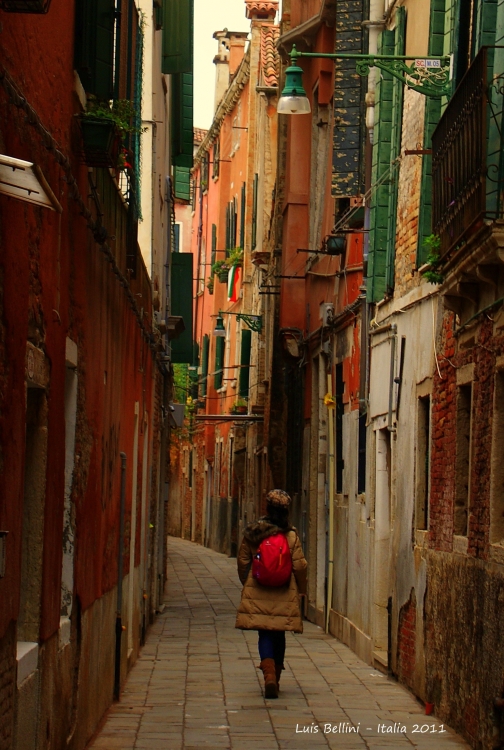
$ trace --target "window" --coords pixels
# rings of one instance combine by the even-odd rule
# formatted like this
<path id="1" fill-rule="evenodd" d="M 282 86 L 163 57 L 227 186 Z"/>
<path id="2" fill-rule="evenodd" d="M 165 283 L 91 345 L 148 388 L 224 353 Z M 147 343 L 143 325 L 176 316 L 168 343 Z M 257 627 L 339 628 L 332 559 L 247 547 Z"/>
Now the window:
<path id="1" fill-rule="evenodd" d="M 246 183 L 244 182 L 242 186 L 241 193 L 240 219 L 240 247 L 243 249 L 245 245 L 245 220 L 246 198 Z"/>
<path id="2" fill-rule="evenodd" d="M 208 191 L 209 173 L 209 159 L 208 152 L 205 152 L 202 158 L 201 165 L 201 188 L 203 192 Z"/>
<path id="3" fill-rule="evenodd" d="M 472 384 L 458 386 L 457 399 L 456 424 L 456 466 L 455 489 L 454 518 L 454 535 L 467 536 L 468 530 L 468 514 L 470 487 L 471 433 L 472 386 Z"/>
<path id="4" fill-rule="evenodd" d="M 179 222 L 174 224 L 174 246 L 173 251 L 176 252 L 180 252 L 181 236 L 181 230 L 182 226 Z"/>
<path id="5" fill-rule="evenodd" d="M 256 249 L 257 235 L 257 225 L 258 191 L 258 175 L 257 172 L 254 176 L 253 187 L 253 194 L 252 217 L 252 250 Z"/>
<path id="6" fill-rule="evenodd" d="M 217 337 L 216 340 L 215 359 L 214 376 L 214 387 L 216 391 L 222 388 L 223 382 L 223 369 L 224 363 L 225 341 L 225 337 Z"/>
<path id="7" fill-rule="evenodd" d="M 206 397 L 207 393 L 208 367 L 209 353 L 209 344 L 210 340 L 208 335 L 206 333 L 203 338 L 202 353 L 202 361 L 201 384 L 201 395 Z"/>
<path id="8" fill-rule="evenodd" d="M 241 333 L 241 350 L 239 380 L 239 396 L 242 398 L 248 398 L 249 394 L 250 367 L 251 349 L 251 330 L 242 328 Z"/>
<path id="9" fill-rule="evenodd" d="M 214 144 L 213 149 L 213 165 L 212 176 L 214 180 L 219 177 L 220 163 L 220 140 L 218 137 Z"/>
<path id="10" fill-rule="evenodd" d="M 382 183 L 374 190 L 371 214 L 370 239 L 370 249 L 368 271 L 368 301 L 376 302 L 392 291 L 394 284 L 395 241 L 396 233 L 398 159 L 401 149 L 402 105 L 403 101 L 403 84 L 389 74 L 382 71 L 377 87 L 377 97 L 372 164 L 372 184 Z M 399 55 L 404 54 L 405 36 L 405 8 L 401 6 L 396 11 L 396 31 L 383 31 L 380 38 L 379 50 L 381 54 Z"/>
<path id="11" fill-rule="evenodd" d="M 427 530 L 429 518 L 430 453 L 431 423 L 431 400 L 430 395 L 418 398 L 417 409 L 417 440 L 416 473 L 416 528 L 420 530 Z"/>
<path id="12" fill-rule="evenodd" d="M 96 96 L 99 100 L 106 101 L 111 100 L 114 95 L 114 43 L 115 15 L 114 0 L 78 0 L 76 7 L 75 55 L 74 62 L 75 67 L 85 91 Z"/>

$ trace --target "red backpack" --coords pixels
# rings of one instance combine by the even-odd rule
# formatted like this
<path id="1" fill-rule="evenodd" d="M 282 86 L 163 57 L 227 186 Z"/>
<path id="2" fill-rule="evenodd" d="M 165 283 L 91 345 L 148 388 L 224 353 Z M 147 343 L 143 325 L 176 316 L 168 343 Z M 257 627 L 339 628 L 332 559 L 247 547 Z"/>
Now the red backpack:
<path id="1" fill-rule="evenodd" d="M 288 583 L 290 579 L 292 571 L 292 560 L 290 550 L 286 536 L 282 532 L 268 537 L 261 542 L 256 553 L 253 558 L 252 565 L 252 576 L 262 585 L 272 587 L 279 587 Z"/>

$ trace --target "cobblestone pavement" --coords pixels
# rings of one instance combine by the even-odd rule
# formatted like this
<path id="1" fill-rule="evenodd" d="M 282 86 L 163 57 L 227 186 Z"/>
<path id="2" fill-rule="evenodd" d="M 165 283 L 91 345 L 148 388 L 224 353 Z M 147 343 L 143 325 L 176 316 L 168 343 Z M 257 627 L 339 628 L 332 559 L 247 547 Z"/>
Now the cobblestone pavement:
<path id="1" fill-rule="evenodd" d="M 400 685 L 365 664 L 348 647 L 307 621 L 303 636 L 287 634 L 286 670 L 282 674 L 280 697 L 276 700 L 264 700 L 262 693 L 262 674 L 258 669 L 257 634 L 234 629 L 235 612 L 241 589 L 236 572 L 236 560 L 183 540 L 169 538 L 169 592 L 166 609 L 150 630 L 146 645 L 129 676 L 120 702 L 113 705 L 102 729 L 90 748 L 113 750 L 264 750 L 326 748 L 349 750 L 360 748 L 439 750 L 468 747 L 456 734 L 433 718 L 425 716 L 422 706 Z"/>

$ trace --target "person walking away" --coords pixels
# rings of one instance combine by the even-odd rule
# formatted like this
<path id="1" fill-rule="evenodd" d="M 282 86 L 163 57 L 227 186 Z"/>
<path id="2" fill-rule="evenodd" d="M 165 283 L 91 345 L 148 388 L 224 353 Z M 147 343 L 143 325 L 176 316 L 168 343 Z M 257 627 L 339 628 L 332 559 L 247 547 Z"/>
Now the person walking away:
<path id="1" fill-rule="evenodd" d="M 307 564 L 297 531 L 289 522 L 290 497 L 284 490 L 276 489 L 267 494 L 267 515 L 251 523 L 246 527 L 237 558 L 238 574 L 243 587 L 235 627 L 241 629 L 258 631 L 259 638 L 258 643 L 261 669 L 264 675 L 266 698 L 277 698 L 281 672 L 284 667 L 284 658 L 286 645 L 285 632 L 303 633 L 300 597 L 306 593 Z"/>

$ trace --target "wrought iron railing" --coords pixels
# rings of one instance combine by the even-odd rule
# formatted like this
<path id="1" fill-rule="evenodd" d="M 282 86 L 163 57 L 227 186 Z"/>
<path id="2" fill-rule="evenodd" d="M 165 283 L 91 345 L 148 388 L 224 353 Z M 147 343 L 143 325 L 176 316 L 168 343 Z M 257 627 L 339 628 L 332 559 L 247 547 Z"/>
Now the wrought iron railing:
<path id="1" fill-rule="evenodd" d="M 442 258 L 452 249 L 467 239 L 483 221 L 504 218 L 502 137 L 504 89 L 504 47 L 482 47 L 447 106 L 432 137 L 433 169 L 433 232 L 441 237 L 440 253 Z"/>

